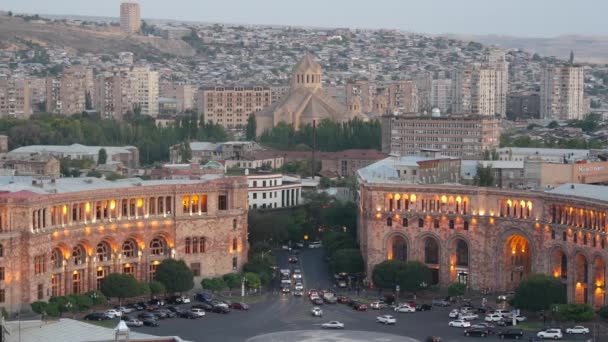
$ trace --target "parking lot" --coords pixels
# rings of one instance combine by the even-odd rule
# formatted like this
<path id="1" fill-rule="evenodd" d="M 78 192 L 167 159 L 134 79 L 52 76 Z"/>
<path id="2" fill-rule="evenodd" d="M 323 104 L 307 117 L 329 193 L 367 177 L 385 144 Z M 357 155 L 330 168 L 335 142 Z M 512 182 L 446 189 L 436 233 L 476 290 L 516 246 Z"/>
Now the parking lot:
<path id="1" fill-rule="evenodd" d="M 193 320 L 177 318 L 161 320 L 159 327 L 141 327 L 134 330 L 155 335 L 177 335 L 186 340 L 199 341 L 246 341 L 260 335 L 275 333 L 271 339 L 278 341 L 292 341 L 296 336 L 280 332 L 314 331 L 314 335 L 322 337 L 339 333 L 335 330 L 326 330 L 321 328 L 321 324 L 330 321 L 339 321 L 345 324 L 345 331 L 365 331 L 372 336 L 379 334 L 389 334 L 376 337 L 385 341 L 402 340 L 405 336 L 422 342 L 430 335 L 439 336 L 445 341 L 500 340 L 494 335 L 485 338 L 475 337 L 464 337 L 464 328 L 448 327 L 450 308 L 436 307 L 429 311 L 410 313 L 398 313 L 389 308 L 378 310 L 357 311 L 345 304 L 325 304 L 320 306 L 323 311 L 323 317 L 313 317 L 311 310 L 314 306 L 306 296 L 294 297 L 292 293 L 284 294 L 277 290 L 261 302 L 252 304 L 249 311 L 232 310 L 229 314 L 207 312 L 205 317 Z M 323 249 L 311 249 L 300 252 L 298 263 L 290 266 L 302 268 L 304 289 L 317 288 L 333 288 L 332 278 L 329 274 Z M 385 325 L 376 322 L 376 317 L 385 314 L 395 315 L 397 321 L 395 325 Z M 277 252 L 279 268 L 290 268 L 287 258 L 288 252 Z M 563 340 L 586 340 L 591 337 L 587 336 L 565 336 Z M 526 331 L 523 339 L 527 341 L 536 335 L 534 331 Z M 483 315 L 480 315 L 479 323 L 483 321 Z M 187 307 L 196 303 L 182 305 Z"/>

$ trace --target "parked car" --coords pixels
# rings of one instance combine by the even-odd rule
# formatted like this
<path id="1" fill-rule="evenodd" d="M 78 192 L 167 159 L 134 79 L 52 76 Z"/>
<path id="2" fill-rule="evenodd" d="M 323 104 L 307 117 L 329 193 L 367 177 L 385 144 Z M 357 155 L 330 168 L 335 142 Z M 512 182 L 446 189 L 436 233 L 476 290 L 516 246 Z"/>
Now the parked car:
<path id="1" fill-rule="evenodd" d="M 106 310 L 105 313 L 108 317 L 112 319 L 117 317 L 121 317 L 122 316 L 122 312 L 114 309 L 108 309 L 110 310 Z"/>
<path id="2" fill-rule="evenodd" d="M 560 339 L 563 337 L 561 329 L 546 329 L 546 330 L 538 332 L 536 336 L 545 339 Z"/>
<path id="3" fill-rule="evenodd" d="M 345 288 L 347 287 L 347 283 L 346 280 L 342 279 L 341 279 L 337 281 L 337 286 L 340 288 Z"/>
<path id="4" fill-rule="evenodd" d="M 147 320 L 156 320 L 157 318 L 157 316 L 150 312 L 142 312 L 136 317 L 143 321 Z"/>
<path id="5" fill-rule="evenodd" d="M 487 315 L 485 316 L 484 321 L 489 322 L 497 322 L 501 321 L 503 317 L 499 314 L 493 313 L 494 314 Z"/>
<path id="6" fill-rule="evenodd" d="M 406 304 L 402 304 L 402 305 L 395 307 L 394 311 L 396 312 L 405 313 L 412 313 L 416 311 L 416 309 Z"/>
<path id="7" fill-rule="evenodd" d="M 465 328 L 469 328 L 471 327 L 471 323 L 469 321 L 458 319 L 460 320 L 456 320 L 450 321 L 448 325 L 451 327 L 458 327 Z"/>
<path id="8" fill-rule="evenodd" d="M 166 309 L 178 315 L 181 313 L 187 311 L 179 307 L 174 306 L 170 306 Z"/>
<path id="9" fill-rule="evenodd" d="M 480 322 L 471 325 L 471 329 L 473 329 L 475 328 L 487 330 L 490 334 L 494 334 L 496 332 L 495 327 L 494 325 L 489 323 L 484 322 Z"/>
<path id="10" fill-rule="evenodd" d="M 479 318 L 480 317 L 476 314 L 470 313 L 465 313 L 460 316 L 460 319 L 467 320 L 467 321 L 471 321 Z"/>
<path id="11" fill-rule="evenodd" d="M 469 328 L 471 329 L 467 329 L 464 331 L 464 335 L 468 337 L 471 336 L 485 337 L 491 334 L 490 333 L 489 331 L 482 328 Z"/>
<path id="12" fill-rule="evenodd" d="M 323 316 L 323 312 L 321 308 L 317 307 L 313 307 L 311 310 L 312 317 L 313 316 L 317 317 L 321 317 Z"/>
<path id="13" fill-rule="evenodd" d="M 359 311 L 365 311 L 367 310 L 367 306 L 366 305 L 362 303 L 357 303 L 359 304 L 353 305 L 353 309 Z"/>
<path id="14" fill-rule="evenodd" d="M 124 314 L 128 314 L 133 312 L 134 310 L 134 308 L 126 306 L 116 306 L 114 309 Z"/>
<path id="15" fill-rule="evenodd" d="M 574 326 L 574 327 L 566 329 L 566 333 L 571 334 L 589 334 L 589 328 L 587 328 L 583 326 Z"/>
<path id="16" fill-rule="evenodd" d="M 519 339 L 523 338 L 524 334 L 522 330 L 518 329 L 506 329 L 508 330 L 503 330 L 501 331 L 497 334 L 499 338 L 504 339 Z"/>
<path id="17" fill-rule="evenodd" d="M 503 327 L 509 326 L 513 326 L 513 320 L 511 319 L 503 319 L 495 323 L 498 324 L 496 325 Z"/>
<path id="18" fill-rule="evenodd" d="M 192 308 L 196 308 L 201 309 L 205 311 L 210 311 L 213 309 L 214 305 L 209 302 L 203 302 L 198 304 L 192 305 Z"/>
<path id="19" fill-rule="evenodd" d="M 438 306 L 445 307 L 450 306 L 450 302 L 444 299 L 437 298 L 432 300 L 432 305 L 434 306 Z"/>
<path id="20" fill-rule="evenodd" d="M 219 306 L 228 308 L 229 306 L 228 304 L 222 301 L 213 301 L 209 303 L 214 307 L 214 308 Z"/>
<path id="21" fill-rule="evenodd" d="M 154 298 L 148 301 L 147 304 L 152 305 L 159 306 L 164 306 L 165 304 L 164 300 Z"/>
<path id="22" fill-rule="evenodd" d="M 249 305 L 244 303 L 239 302 L 235 302 L 230 305 L 230 308 L 237 310 L 249 310 Z"/>
<path id="23" fill-rule="evenodd" d="M 210 294 L 204 293 L 198 293 L 195 295 L 195 299 L 198 301 L 205 302 L 209 302 L 213 300 L 213 298 Z"/>
<path id="24" fill-rule="evenodd" d="M 420 305 L 419 305 L 415 308 L 417 312 L 418 311 L 430 311 L 432 308 L 433 307 L 429 304 L 422 304 Z"/>
<path id="25" fill-rule="evenodd" d="M 381 300 L 382 301 L 375 301 L 371 303 L 370 302 L 370 307 L 373 309 L 377 310 L 386 308 L 389 306 L 385 302 Z"/>
<path id="26" fill-rule="evenodd" d="M 158 319 L 164 319 L 168 318 L 168 315 L 166 311 L 160 309 L 156 309 L 158 310 L 154 310 L 150 312 L 155 315 Z"/>
<path id="27" fill-rule="evenodd" d="M 497 302 L 507 301 L 509 299 L 513 297 L 515 293 L 512 291 L 506 293 L 498 295 L 497 298 Z"/>
<path id="28" fill-rule="evenodd" d="M 138 302 L 132 305 L 134 306 L 136 310 L 141 311 L 146 309 L 146 304 L 143 302 Z"/>
<path id="29" fill-rule="evenodd" d="M 376 320 L 377 322 L 385 324 L 396 324 L 396 319 L 394 316 L 388 315 L 381 315 L 383 316 L 378 316 Z"/>
<path id="30" fill-rule="evenodd" d="M 205 311 L 202 309 L 196 308 L 192 308 L 191 311 L 193 313 L 199 317 L 204 317 L 205 315 Z"/>
<path id="31" fill-rule="evenodd" d="M 322 246 L 321 242 L 319 241 L 314 241 L 308 244 L 310 245 L 308 247 L 312 249 L 319 248 L 323 247 Z"/>
<path id="32" fill-rule="evenodd" d="M 328 329 L 344 329 L 344 324 L 338 321 L 329 321 L 331 322 L 324 323 L 320 326 L 323 328 Z"/>
<path id="33" fill-rule="evenodd" d="M 217 313 L 227 314 L 230 313 L 230 309 L 228 307 L 224 306 L 215 306 L 212 310 L 212 312 Z"/>
<path id="34" fill-rule="evenodd" d="M 348 304 L 350 301 L 350 299 L 348 297 L 344 296 L 339 296 L 337 299 L 338 303 L 344 304 Z"/>
<path id="35" fill-rule="evenodd" d="M 143 326 L 144 323 L 140 320 L 136 318 L 130 318 L 126 320 L 125 323 L 128 327 L 139 327 Z"/>
<path id="36" fill-rule="evenodd" d="M 449 318 L 457 318 L 459 317 L 461 313 L 460 310 L 456 309 L 452 309 L 449 314 L 448 313 Z"/>
<path id="37" fill-rule="evenodd" d="M 181 318 L 192 319 L 195 319 L 197 318 L 202 317 L 192 311 L 184 311 L 179 314 L 180 319 Z"/>
<path id="38" fill-rule="evenodd" d="M 160 325 L 158 321 L 159 320 L 153 319 L 143 319 L 142 322 L 144 326 L 154 327 L 158 327 Z"/>
<path id="39" fill-rule="evenodd" d="M 103 312 L 92 312 L 94 313 L 87 314 L 84 318 L 85 320 L 89 320 L 98 321 L 107 320 L 111 318 L 105 313 Z"/>

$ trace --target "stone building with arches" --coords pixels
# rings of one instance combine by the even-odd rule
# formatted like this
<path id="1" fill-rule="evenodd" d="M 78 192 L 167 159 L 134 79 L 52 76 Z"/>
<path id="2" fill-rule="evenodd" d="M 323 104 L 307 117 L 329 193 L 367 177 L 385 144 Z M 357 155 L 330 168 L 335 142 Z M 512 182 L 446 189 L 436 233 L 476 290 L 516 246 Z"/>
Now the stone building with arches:
<path id="1" fill-rule="evenodd" d="M 608 257 L 608 243 L 606 214 L 608 210 L 608 198 L 603 187 L 587 185 L 575 193 L 565 193 L 561 187 L 549 192 L 486 188 L 453 184 L 412 184 L 377 173 L 358 171 L 359 186 L 358 221 L 358 236 L 369 279 L 375 265 L 386 260 L 414 260 L 424 262 L 432 271 L 433 283 L 444 287 L 455 282 L 465 283 L 470 289 L 492 291 L 514 290 L 522 280 L 535 273 L 549 274 L 559 279 L 567 290 L 568 301 L 589 304 L 597 308 L 608 303 L 605 295 Z M 569 184 L 562 186 L 574 189 L 583 185 Z"/>
<path id="2" fill-rule="evenodd" d="M 166 258 L 183 259 L 194 273 L 196 285 L 203 278 L 239 271 L 247 260 L 247 194 L 248 188 L 246 177 L 225 177 L 221 175 L 207 175 L 201 180 L 143 181 L 139 179 L 127 179 L 112 181 L 94 178 L 65 178 L 54 180 L 4 184 L 0 193 L 0 306 L 9 311 L 29 310 L 29 303 L 39 300 L 47 300 L 52 296 L 79 294 L 99 288 L 101 280 L 110 273 L 129 273 L 141 281 L 153 281 L 157 265 Z"/>

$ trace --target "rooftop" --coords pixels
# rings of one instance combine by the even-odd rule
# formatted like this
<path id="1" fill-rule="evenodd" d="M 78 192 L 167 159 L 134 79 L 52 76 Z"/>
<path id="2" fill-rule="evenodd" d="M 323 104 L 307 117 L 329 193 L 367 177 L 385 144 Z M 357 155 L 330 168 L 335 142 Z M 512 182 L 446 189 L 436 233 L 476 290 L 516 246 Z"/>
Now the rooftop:
<path id="1" fill-rule="evenodd" d="M 448 159 L 458 160 L 458 158 L 443 156 L 434 157 L 418 156 L 391 156 L 360 169 L 357 172 L 358 176 L 365 181 L 371 183 L 403 183 L 404 181 L 399 176 L 397 169 L 400 167 L 417 167 L 421 162 Z"/>
<path id="2" fill-rule="evenodd" d="M 579 184 L 571 183 L 567 183 L 550 190 L 545 191 L 548 193 L 555 194 L 572 196 L 603 201 L 608 202 L 608 187 L 600 185 Z"/>
<path id="3" fill-rule="evenodd" d="M 71 145 L 30 145 L 17 148 L 9 152 L 9 154 L 39 153 L 43 153 L 82 154 L 97 155 L 102 147 L 109 154 L 131 153 L 131 149 L 137 148 L 133 146 L 87 146 L 79 144 L 73 144 Z"/>

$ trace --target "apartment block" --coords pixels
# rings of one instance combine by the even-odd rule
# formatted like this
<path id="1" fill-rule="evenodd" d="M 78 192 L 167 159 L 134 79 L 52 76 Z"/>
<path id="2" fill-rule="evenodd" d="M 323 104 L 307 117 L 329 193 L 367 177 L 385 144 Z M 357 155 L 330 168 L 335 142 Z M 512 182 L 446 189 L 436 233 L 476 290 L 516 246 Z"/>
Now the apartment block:
<path id="1" fill-rule="evenodd" d="M 534 118 L 539 118 L 540 114 L 540 97 L 538 92 L 513 92 L 508 95 L 507 108 L 507 118 L 512 120 Z"/>
<path id="2" fill-rule="evenodd" d="M 158 116 L 159 110 L 158 100 L 159 96 L 159 74 L 157 71 L 153 71 L 148 67 L 134 67 L 124 76 L 130 78 L 131 85 L 131 89 L 133 92 L 134 103 L 141 109 L 141 114 L 153 117 Z"/>
<path id="3" fill-rule="evenodd" d="M 76 66 L 65 69 L 63 75 L 57 79 L 51 78 L 47 78 L 46 91 L 46 100 L 47 98 L 46 108 L 47 112 L 58 113 L 64 115 L 71 115 L 75 113 L 80 113 L 86 109 L 86 98 L 88 93 L 93 101 L 94 90 L 93 75 L 92 69 L 82 66 Z"/>
<path id="4" fill-rule="evenodd" d="M 560 120 L 568 120 L 581 119 L 586 113 L 586 107 L 583 94 L 584 90 L 584 71 L 582 67 L 570 66 L 561 66 L 557 67 L 547 67 L 542 70 L 541 79 L 541 92 L 540 96 L 541 106 L 541 118 Z"/>
<path id="5" fill-rule="evenodd" d="M 270 87 L 266 86 L 231 86 L 219 87 L 206 87 L 201 90 L 202 94 L 202 108 L 205 121 L 219 124 L 227 128 L 241 128 L 246 126 L 249 115 L 260 111 L 269 106 L 272 102 L 272 91 Z"/>
<path id="6" fill-rule="evenodd" d="M 162 83 L 160 86 L 160 97 L 165 98 L 172 99 L 176 100 L 176 111 L 179 113 L 188 110 L 192 110 L 196 108 L 195 101 L 196 94 L 198 89 L 197 86 L 189 84 L 182 84 Z"/>
<path id="7" fill-rule="evenodd" d="M 381 118 L 382 134 L 382 152 L 396 154 L 404 156 L 411 155 L 416 155 L 422 150 L 438 150 L 442 155 L 464 159 L 474 159 L 482 157 L 484 151 L 498 148 L 500 133 L 499 124 L 501 120 L 493 117 L 474 115 L 451 115 L 436 117 L 416 115 L 386 115 Z"/>
<path id="8" fill-rule="evenodd" d="M 452 81 L 449 79 L 438 79 L 436 80 L 432 80 L 431 91 L 431 107 L 440 109 L 441 113 L 447 113 L 451 111 L 452 101 Z"/>
<path id="9" fill-rule="evenodd" d="M 10 78 L 6 79 L 0 79 L 0 118 L 14 118 L 25 119 L 30 117 L 32 113 L 31 102 L 31 91 L 28 85 L 21 80 L 17 80 Z"/>
<path id="10" fill-rule="evenodd" d="M 387 83 L 376 83 L 365 80 L 354 80 L 347 83 L 345 90 L 346 102 L 348 109 L 351 113 L 373 113 L 381 115 L 396 113 L 409 113 L 418 112 L 419 108 L 418 88 L 415 82 L 406 80 Z"/>
<path id="11" fill-rule="evenodd" d="M 506 98 L 508 83 L 508 68 L 505 63 L 500 64 L 488 65 L 474 64 L 469 67 L 456 72 L 453 83 L 453 108 L 452 112 L 457 113 L 480 115 L 499 115 L 504 118 L 506 114 Z"/>
<path id="12" fill-rule="evenodd" d="M 130 34 L 139 32 L 141 26 L 140 7 L 138 3 L 134 2 L 122 2 L 120 8 L 120 26 L 123 31 Z"/>

